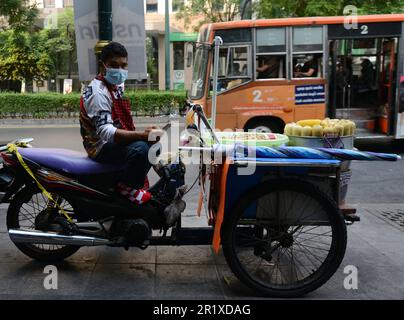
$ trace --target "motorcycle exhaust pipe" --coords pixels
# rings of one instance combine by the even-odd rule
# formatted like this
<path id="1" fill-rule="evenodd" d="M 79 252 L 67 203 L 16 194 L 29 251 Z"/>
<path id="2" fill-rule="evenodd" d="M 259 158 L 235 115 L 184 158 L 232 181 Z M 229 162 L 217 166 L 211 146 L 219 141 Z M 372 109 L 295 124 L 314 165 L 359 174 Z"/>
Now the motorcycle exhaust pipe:
<path id="1" fill-rule="evenodd" d="M 114 243 L 109 240 L 104 238 L 78 235 L 64 235 L 48 232 L 44 232 L 36 230 L 13 229 L 9 229 L 9 235 L 11 240 L 15 243 L 45 244 L 52 245 L 65 245 L 88 246 L 95 246 L 110 245 Z"/>

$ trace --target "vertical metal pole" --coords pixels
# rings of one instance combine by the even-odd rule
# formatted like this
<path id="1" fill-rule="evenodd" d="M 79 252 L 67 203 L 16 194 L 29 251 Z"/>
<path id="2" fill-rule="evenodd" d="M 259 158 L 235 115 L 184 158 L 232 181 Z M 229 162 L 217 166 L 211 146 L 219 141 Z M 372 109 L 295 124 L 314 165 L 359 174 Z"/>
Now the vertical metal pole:
<path id="1" fill-rule="evenodd" d="M 68 52 L 68 79 L 71 79 L 72 67 L 72 48 L 70 48 Z M 69 26 L 70 28 L 70 24 L 67 24 L 66 28 L 66 32 L 69 43 L 70 45 L 73 41 L 73 38 L 70 31 Z"/>
<path id="2" fill-rule="evenodd" d="M 217 36 L 214 40 L 214 59 L 213 80 L 213 89 L 212 102 L 211 121 L 211 125 L 214 131 L 216 128 L 216 120 L 217 98 L 217 93 L 218 79 L 219 57 L 220 46 L 224 43 L 223 42 L 222 38 Z"/>
<path id="3" fill-rule="evenodd" d="M 248 6 L 251 6 L 251 0 L 241 0 L 240 3 L 240 8 L 242 8 L 241 10 L 240 17 L 241 15 L 241 20 L 246 19 L 252 19 L 252 12 L 251 8 L 249 8 L 247 9 Z"/>
<path id="4" fill-rule="evenodd" d="M 108 41 L 112 41 L 112 0 L 98 0 L 98 4 L 99 32 L 99 39 L 101 40 Z"/>
<path id="5" fill-rule="evenodd" d="M 95 46 L 95 53 L 97 57 L 97 71 L 98 69 L 98 58 L 102 50 L 112 39 L 112 0 L 98 0 L 98 15 L 99 39 Z"/>
<path id="6" fill-rule="evenodd" d="M 171 90 L 170 79 L 170 69 L 171 71 L 170 54 L 171 50 L 170 45 L 170 32 L 169 11 L 169 0 L 165 0 L 165 78 L 166 90 Z"/>

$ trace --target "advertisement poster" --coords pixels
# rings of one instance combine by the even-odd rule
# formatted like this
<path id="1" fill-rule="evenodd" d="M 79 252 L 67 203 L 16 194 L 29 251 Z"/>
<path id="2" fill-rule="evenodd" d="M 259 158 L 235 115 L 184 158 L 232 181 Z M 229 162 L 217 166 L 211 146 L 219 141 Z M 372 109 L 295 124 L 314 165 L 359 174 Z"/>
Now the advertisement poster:
<path id="1" fill-rule="evenodd" d="M 63 90 L 63 94 L 68 94 L 72 93 L 73 81 L 72 79 L 64 79 Z"/>
<path id="2" fill-rule="evenodd" d="M 144 0 L 122 0 L 120 1 L 113 1 L 112 14 L 112 40 L 124 45 L 128 51 L 129 69 L 128 79 L 133 80 L 140 80 L 147 79 L 145 41 L 146 35 L 145 31 L 144 8 Z M 87 1 L 74 0 L 74 9 L 77 49 L 80 81 L 90 81 L 96 76 L 97 68 L 97 63 L 94 48 L 98 40 L 98 0 L 85 0 Z"/>

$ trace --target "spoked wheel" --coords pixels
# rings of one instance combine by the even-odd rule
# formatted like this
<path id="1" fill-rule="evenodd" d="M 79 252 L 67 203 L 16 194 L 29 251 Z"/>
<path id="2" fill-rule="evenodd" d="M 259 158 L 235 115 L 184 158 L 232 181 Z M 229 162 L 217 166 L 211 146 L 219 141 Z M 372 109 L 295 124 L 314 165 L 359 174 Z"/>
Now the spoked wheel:
<path id="1" fill-rule="evenodd" d="M 59 210 L 43 195 L 39 189 L 34 186 L 30 186 L 21 190 L 14 198 L 10 204 L 7 214 L 7 225 L 8 229 L 41 230 L 42 216 L 46 215 L 46 210 L 56 210 L 53 214 L 60 214 Z M 69 245 L 30 244 L 24 243 L 14 243 L 23 253 L 32 258 L 39 261 L 50 262 L 60 261 L 74 254 L 81 247 Z M 72 217 L 74 214 L 74 209 L 67 199 L 53 193 L 53 197 L 64 211 Z"/>
<path id="2" fill-rule="evenodd" d="M 234 209 L 225 219 L 222 231 L 222 244 L 225 257 L 234 274 L 246 285 L 264 295 L 283 298 L 301 296 L 316 289 L 325 283 L 335 273 L 343 259 L 345 252 L 347 239 L 345 222 L 335 203 L 312 184 L 296 180 L 272 180 L 261 184 L 247 193 L 234 207 Z"/>

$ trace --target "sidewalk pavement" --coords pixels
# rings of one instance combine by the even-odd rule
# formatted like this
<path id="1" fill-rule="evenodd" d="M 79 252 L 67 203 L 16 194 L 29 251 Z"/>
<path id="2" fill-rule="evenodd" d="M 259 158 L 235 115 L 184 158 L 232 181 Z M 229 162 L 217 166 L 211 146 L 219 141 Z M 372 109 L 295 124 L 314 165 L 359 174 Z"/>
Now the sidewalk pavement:
<path id="1" fill-rule="evenodd" d="M 210 246 L 166 247 L 150 247 L 144 251 L 137 249 L 126 251 L 121 248 L 98 247 L 94 248 L 83 248 L 65 262 L 57 265 L 59 277 L 58 290 L 45 290 L 43 284 L 45 276 L 43 263 L 35 262 L 24 256 L 11 242 L 7 234 L 5 225 L 6 205 L 0 206 L 0 299 L 248 299 L 261 299 L 239 282 L 233 275 L 228 267 L 222 254 L 215 256 Z M 403 270 L 404 260 L 404 228 L 385 221 L 380 212 L 404 212 L 404 204 L 380 204 L 376 205 L 357 205 L 362 221 L 348 227 L 348 246 L 344 260 L 336 273 L 323 287 L 307 295 L 304 299 L 404 299 L 404 274 Z M 343 284 L 346 275 L 343 269 L 349 264 L 358 267 L 358 290 L 345 290 Z M 205 217 L 199 218 L 194 215 L 195 204 L 191 204 L 185 213 L 184 226 L 205 225 Z"/>

